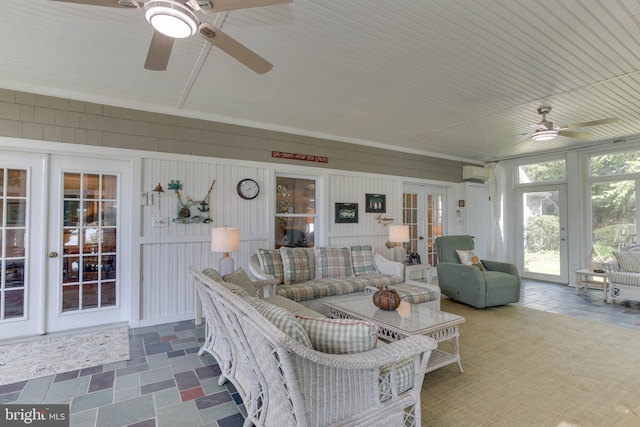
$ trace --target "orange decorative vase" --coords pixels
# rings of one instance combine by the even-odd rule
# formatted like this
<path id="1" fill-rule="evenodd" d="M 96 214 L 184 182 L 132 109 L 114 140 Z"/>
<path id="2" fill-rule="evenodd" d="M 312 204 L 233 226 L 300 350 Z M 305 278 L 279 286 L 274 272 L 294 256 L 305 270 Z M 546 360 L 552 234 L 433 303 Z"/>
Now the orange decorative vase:
<path id="1" fill-rule="evenodd" d="M 385 286 L 383 287 L 378 287 L 378 291 L 373 294 L 373 302 L 375 306 L 383 310 L 392 311 L 398 308 L 401 302 L 401 298 L 397 291 L 388 288 Z"/>

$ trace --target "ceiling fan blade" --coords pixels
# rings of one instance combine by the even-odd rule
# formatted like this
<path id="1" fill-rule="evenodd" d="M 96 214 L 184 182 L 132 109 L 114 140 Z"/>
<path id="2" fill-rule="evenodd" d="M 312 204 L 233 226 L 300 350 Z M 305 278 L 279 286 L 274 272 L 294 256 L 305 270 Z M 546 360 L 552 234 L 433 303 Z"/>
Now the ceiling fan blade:
<path id="1" fill-rule="evenodd" d="M 578 123 L 574 124 L 567 125 L 560 127 L 561 130 L 568 129 L 573 129 L 586 127 L 599 125 L 617 123 L 619 119 L 615 118 L 606 118 L 608 119 L 603 119 L 594 121 Z"/>
<path id="2" fill-rule="evenodd" d="M 100 6 L 120 8 L 130 8 L 134 9 L 139 7 L 138 2 L 134 0 L 51 0 L 53 1 L 80 4 Z"/>
<path id="3" fill-rule="evenodd" d="M 154 71 L 162 71 L 166 70 L 173 45 L 174 39 L 170 37 L 166 36 L 159 32 L 155 31 L 151 42 L 144 67 L 146 69 Z"/>
<path id="4" fill-rule="evenodd" d="M 572 138 L 585 139 L 590 138 L 591 134 L 584 132 L 579 132 L 563 130 L 559 130 L 558 133 L 559 136 L 572 137 Z"/>
<path id="5" fill-rule="evenodd" d="M 232 10 L 242 9 L 274 5 L 288 3 L 292 3 L 292 0 L 210 0 L 212 7 L 208 9 L 201 9 L 202 12 L 206 14 L 215 13 Z"/>
<path id="6" fill-rule="evenodd" d="M 268 72 L 273 66 L 272 64 L 220 30 L 208 23 L 201 23 L 199 27 L 199 33 L 201 37 L 231 56 L 258 74 L 262 74 Z"/>

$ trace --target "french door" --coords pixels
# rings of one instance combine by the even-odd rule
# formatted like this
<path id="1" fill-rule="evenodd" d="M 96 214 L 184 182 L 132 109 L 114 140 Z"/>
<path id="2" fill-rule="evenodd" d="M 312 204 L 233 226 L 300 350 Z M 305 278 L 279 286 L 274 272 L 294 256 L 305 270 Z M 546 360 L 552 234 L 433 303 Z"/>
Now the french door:
<path id="1" fill-rule="evenodd" d="M 49 178 L 49 207 L 47 262 L 48 304 L 47 331 L 56 331 L 100 325 L 128 320 L 129 312 L 127 274 L 129 270 L 127 260 L 131 258 L 128 241 L 122 237 L 130 235 L 129 216 L 131 197 L 129 173 L 129 163 L 124 161 L 56 156 L 51 156 Z"/>
<path id="2" fill-rule="evenodd" d="M 419 255 L 421 263 L 435 266 L 437 262 L 435 246 L 435 239 L 443 235 L 445 212 L 445 198 L 446 192 L 445 188 L 425 186 L 416 184 L 403 184 L 403 224 L 410 226 L 410 242 L 404 245 L 408 255 L 415 254 Z"/>
<path id="3" fill-rule="evenodd" d="M 522 276 L 526 278 L 562 283 L 568 283 L 567 230 L 566 188 L 565 184 L 520 187 L 517 191 L 518 221 L 516 236 L 516 247 L 522 249 L 516 255 L 516 263 Z"/>
<path id="4" fill-rule="evenodd" d="M 0 158 L 0 340 L 16 338 L 125 321 L 129 315 L 129 266 L 123 260 L 130 260 L 130 242 L 122 237 L 130 235 L 131 199 L 129 162 L 114 160 L 2 151 Z"/>

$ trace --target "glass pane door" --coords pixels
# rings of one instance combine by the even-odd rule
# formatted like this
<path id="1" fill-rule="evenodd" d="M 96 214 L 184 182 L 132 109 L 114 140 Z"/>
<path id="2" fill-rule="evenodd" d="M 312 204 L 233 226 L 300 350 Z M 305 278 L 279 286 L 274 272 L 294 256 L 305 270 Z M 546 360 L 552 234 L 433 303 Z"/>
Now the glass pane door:
<path id="1" fill-rule="evenodd" d="M 418 258 L 410 259 L 411 255 L 418 256 L 421 264 L 429 263 L 434 267 L 437 263 L 435 240 L 438 236 L 442 236 L 444 223 L 445 190 L 441 188 L 406 184 L 403 188 L 403 223 L 410 226 L 410 242 L 404 245 L 411 263 L 418 263 Z"/>
<path id="2" fill-rule="evenodd" d="M 0 263 L 1 267 L 0 286 L 0 320 L 22 318 L 26 317 L 26 291 L 28 282 L 26 278 L 26 262 L 26 243 L 25 239 L 27 228 L 27 170 L 21 169 L 0 169 Z"/>
<path id="3" fill-rule="evenodd" d="M 117 199 L 118 179 L 117 175 L 86 173 L 71 173 L 65 172 L 63 180 L 63 216 L 62 261 L 63 265 L 62 276 L 62 312 L 100 308 L 116 305 L 117 298 L 116 265 L 117 251 Z"/>
<path id="4" fill-rule="evenodd" d="M 521 232 L 518 237 L 523 250 L 519 261 L 522 265 L 519 265 L 522 276 L 535 279 L 566 283 L 568 279 L 567 252 L 566 214 L 564 206 L 566 198 L 564 185 L 528 187 L 519 191 L 520 228 Z"/>

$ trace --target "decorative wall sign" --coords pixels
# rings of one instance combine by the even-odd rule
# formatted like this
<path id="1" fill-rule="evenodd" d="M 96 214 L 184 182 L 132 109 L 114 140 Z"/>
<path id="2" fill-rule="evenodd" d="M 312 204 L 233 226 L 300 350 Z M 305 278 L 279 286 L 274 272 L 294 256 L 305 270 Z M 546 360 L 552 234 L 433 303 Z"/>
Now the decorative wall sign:
<path id="1" fill-rule="evenodd" d="M 311 155 L 306 154 L 290 153 L 278 151 L 272 151 L 272 158 L 279 158 L 297 160 L 310 161 L 315 162 L 328 163 L 328 159 L 327 157 Z"/>
<path id="2" fill-rule="evenodd" d="M 335 203 L 335 223 L 358 223 L 358 203 Z"/>
<path id="3" fill-rule="evenodd" d="M 365 212 L 380 213 L 386 213 L 386 195 L 382 194 L 366 194 L 366 203 Z"/>
<path id="4" fill-rule="evenodd" d="M 210 196 L 215 184 L 215 179 L 212 183 L 205 197 L 200 200 L 195 200 L 188 196 L 183 196 L 180 191 L 182 189 L 182 185 L 179 180 L 172 180 L 167 186 L 169 190 L 175 190 L 178 201 L 178 217 L 173 219 L 173 222 L 183 224 L 206 223 L 211 223 L 210 212 Z"/>

